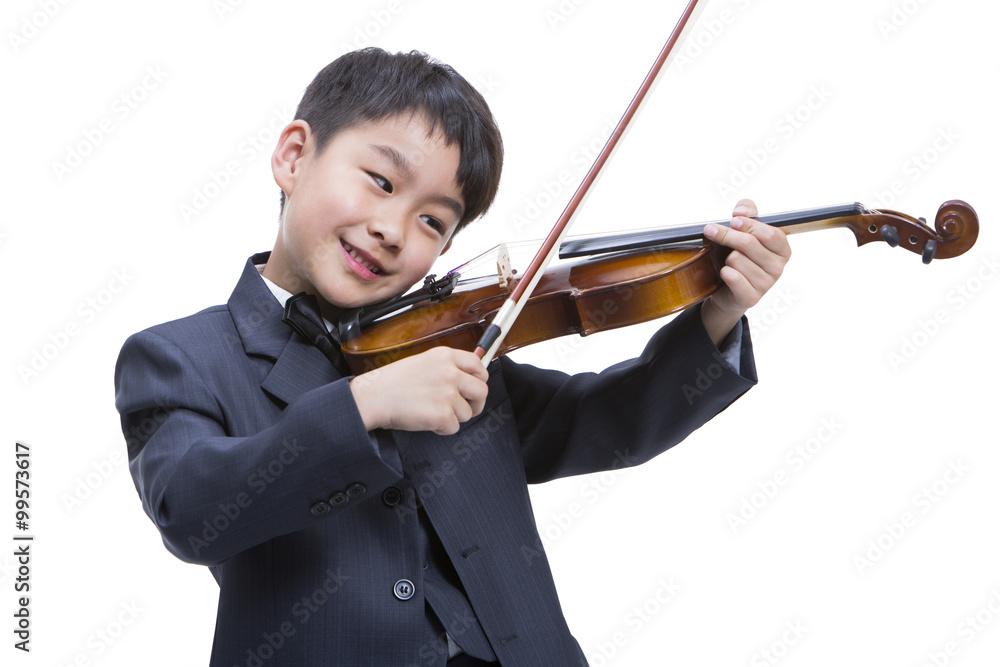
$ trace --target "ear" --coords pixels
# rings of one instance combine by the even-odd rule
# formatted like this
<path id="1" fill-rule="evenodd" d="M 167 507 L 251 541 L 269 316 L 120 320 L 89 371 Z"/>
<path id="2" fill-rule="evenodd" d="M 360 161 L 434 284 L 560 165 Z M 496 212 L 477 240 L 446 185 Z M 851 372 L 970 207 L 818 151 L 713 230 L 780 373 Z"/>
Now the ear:
<path id="1" fill-rule="evenodd" d="M 296 179 L 301 170 L 301 161 L 306 153 L 312 137 L 311 128 L 304 120 L 295 120 L 286 126 L 282 132 L 272 155 L 271 162 L 272 171 L 275 181 L 288 198 L 294 189 Z"/>

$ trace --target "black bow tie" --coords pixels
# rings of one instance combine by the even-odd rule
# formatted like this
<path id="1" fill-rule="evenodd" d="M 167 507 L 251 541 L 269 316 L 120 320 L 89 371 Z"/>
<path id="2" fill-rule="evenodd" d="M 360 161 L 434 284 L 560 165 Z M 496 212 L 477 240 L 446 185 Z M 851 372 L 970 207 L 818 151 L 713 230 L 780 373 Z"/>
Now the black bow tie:
<path id="1" fill-rule="evenodd" d="M 282 321 L 286 323 L 308 342 L 318 348 L 331 362 L 338 371 L 344 376 L 351 375 L 343 355 L 340 350 L 340 343 L 336 336 L 329 331 L 320 313 L 317 298 L 313 295 L 301 292 L 289 298 L 286 302 Z"/>

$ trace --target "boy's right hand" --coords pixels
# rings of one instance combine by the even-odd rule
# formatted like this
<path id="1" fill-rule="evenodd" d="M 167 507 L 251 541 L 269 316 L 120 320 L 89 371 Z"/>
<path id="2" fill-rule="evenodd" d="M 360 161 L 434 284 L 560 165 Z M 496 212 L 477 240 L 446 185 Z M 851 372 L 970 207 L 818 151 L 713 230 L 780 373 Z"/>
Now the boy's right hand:
<path id="1" fill-rule="evenodd" d="M 488 391 L 487 385 L 488 373 L 479 358 L 474 353 L 446 347 L 437 347 L 419 354 L 402 359 L 354 378 L 349 383 L 360 414 L 367 430 L 379 428 L 415 431 L 431 431 L 443 436 L 457 432 L 461 424 L 479 414 L 484 406 Z"/>

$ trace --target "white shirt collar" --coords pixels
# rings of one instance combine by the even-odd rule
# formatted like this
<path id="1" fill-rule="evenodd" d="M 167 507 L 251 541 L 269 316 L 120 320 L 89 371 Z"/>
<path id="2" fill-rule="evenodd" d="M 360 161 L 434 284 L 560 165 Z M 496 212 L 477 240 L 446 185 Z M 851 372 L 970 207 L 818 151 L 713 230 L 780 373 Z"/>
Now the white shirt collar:
<path id="1" fill-rule="evenodd" d="M 286 290 L 282 288 L 263 276 L 263 271 L 266 265 L 267 264 L 257 264 L 255 267 L 266 285 L 275 297 L 283 307 L 292 294 Z"/>

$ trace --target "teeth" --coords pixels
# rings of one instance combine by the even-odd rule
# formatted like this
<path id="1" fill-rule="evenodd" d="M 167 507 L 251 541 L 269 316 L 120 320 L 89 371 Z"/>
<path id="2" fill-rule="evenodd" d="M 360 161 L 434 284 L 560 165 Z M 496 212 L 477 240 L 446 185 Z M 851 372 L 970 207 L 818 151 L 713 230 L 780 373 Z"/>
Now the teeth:
<path id="1" fill-rule="evenodd" d="M 360 264 L 370 271 L 375 274 L 381 273 L 381 270 L 377 267 L 361 258 L 359 258 L 355 249 L 351 246 L 345 242 L 345 246 L 349 249 L 350 256 L 356 260 Z"/>

